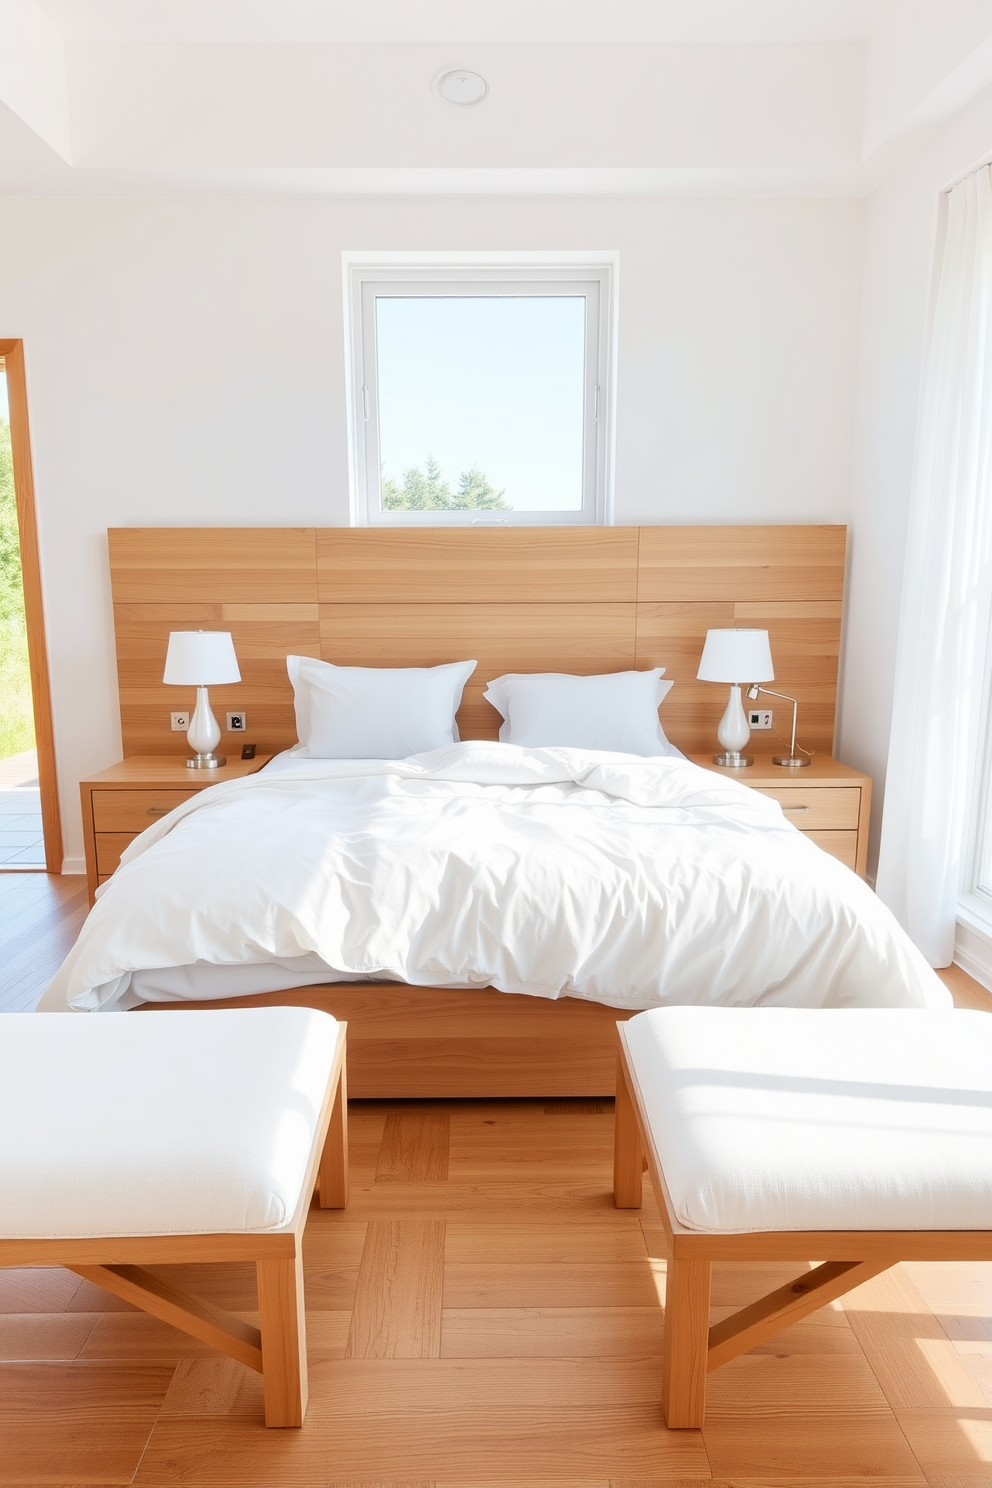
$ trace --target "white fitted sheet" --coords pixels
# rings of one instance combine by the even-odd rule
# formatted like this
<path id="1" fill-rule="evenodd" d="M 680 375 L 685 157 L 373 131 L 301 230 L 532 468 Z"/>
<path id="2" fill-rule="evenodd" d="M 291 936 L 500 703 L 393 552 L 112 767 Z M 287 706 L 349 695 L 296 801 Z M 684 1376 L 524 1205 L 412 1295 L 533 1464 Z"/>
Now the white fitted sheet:
<path id="1" fill-rule="evenodd" d="M 816 1230 L 992 1229 L 992 1016 L 966 1010 L 731 1008 L 682 1007 L 650 1010 L 626 1022 L 624 1034 L 677 1219 L 689 1229 L 712 1232 Z"/>
<path id="2" fill-rule="evenodd" d="M 287 1224 L 296 1210 L 341 1026 L 332 1017 L 310 1008 L 265 1008 L 89 1018 L 45 1018 L 15 1013 L 0 1019 L 0 1237 L 29 1238 L 265 1231 Z"/>

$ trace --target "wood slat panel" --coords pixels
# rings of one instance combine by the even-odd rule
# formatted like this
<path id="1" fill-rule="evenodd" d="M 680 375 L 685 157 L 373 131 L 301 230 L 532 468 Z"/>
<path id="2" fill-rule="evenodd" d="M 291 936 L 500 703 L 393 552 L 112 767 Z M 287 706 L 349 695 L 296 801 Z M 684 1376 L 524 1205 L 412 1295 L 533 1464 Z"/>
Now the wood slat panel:
<path id="1" fill-rule="evenodd" d="M 223 731 L 220 750 L 239 748 L 244 737 L 253 741 L 263 750 L 275 752 L 296 743 L 295 713 L 285 659 L 288 654 L 319 655 L 318 607 L 314 602 L 286 604 L 274 603 L 177 604 L 128 602 L 114 605 L 124 754 L 189 754 L 185 734 L 170 731 L 170 712 L 194 707 L 196 690 L 162 684 L 169 631 L 179 629 L 223 629 L 231 632 L 242 675 L 241 683 L 210 689 L 211 705 Z M 224 711 L 247 711 L 249 728 L 245 736 L 226 734 Z"/>
<path id="2" fill-rule="evenodd" d="M 481 697 L 489 681 L 507 671 L 560 671 L 587 674 L 620 670 L 635 666 L 635 606 L 631 604 L 451 604 L 406 602 L 387 604 L 335 604 L 321 610 L 321 657 L 340 665 L 430 666 L 474 657 L 480 663 L 465 688 L 457 723 L 463 738 L 496 738 L 501 716 Z"/>
<path id="3" fill-rule="evenodd" d="M 846 528 L 842 526 L 787 526 L 693 527 L 641 527 L 637 598 L 643 602 L 773 600 L 842 600 L 844 587 Z"/>
<path id="4" fill-rule="evenodd" d="M 211 691 L 216 713 L 240 708 L 249 714 L 248 738 L 269 751 L 295 743 L 295 722 L 284 664 L 286 654 L 316 655 L 343 665 L 424 666 L 475 656 L 480 664 L 467 689 L 458 722 L 463 737 L 495 737 L 500 719 L 481 697 L 487 682 L 504 671 L 599 672 L 663 664 L 676 684 L 661 715 L 670 738 L 688 752 L 711 751 L 726 689 L 696 682 L 695 673 L 707 628 L 735 624 L 769 628 L 779 688 L 800 698 L 800 742 L 823 753 L 832 747 L 844 569 L 843 527 L 775 527 L 367 530 L 345 529 L 117 529 L 109 533 L 125 752 L 185 755 L 185 737 L 168 730 L 169 712 L 192 705 L 192 695 L 160 683 L 170 629 L 229 628 L 242 667 L 242 683 Z M 789 705 L 779 704 L 776 723 L 784 725 Z"/>
<path id="5" fill-rule="evenodd" d="M 677 683 L 662 707 L 662 720 L 668 737 L 687 753 L 701 753 L 717 748 L 716 729 L 727 703 L 728 686 L 695 680 L 707 629 L 739 626 L 768 629 L 776 677 L 770 687 L 799 699 L 798 738 L 805 747 L 826 753 L 832 750 L 840 642 L 840 605 L 837 601 L 741 602 L 707 602 L 638 603 L 636 665 L 640 668 L 666 666 L 666 677 Z M 767 748 L 790 736 L 792 705 L 766 696 L 754 706 L 773 707 L 776 731 L 752 737 L 752 747 L 762 742 Z"/>
<path id="6" fill-rule="evenodd" d="M 434 595 L 448 602 L 539 603 L 618 603 L 635 601 L 637 582 L 638 528 L 441 528 L 390 530 L 331 528 L 317 530 L 318 595 L 322 604 L 417 602 Z"/>
<path id="7" fill-rule="evenodd" d="M 219 749 L 229 760 L 238 756 L 245 740 L 256 743 L 259 752 L 273 754 L 293 746 L 297 739 L 294 712 L 291 703 L 279 707 L 261 706 L 255 701 L 244 701 L 251 694 L 242 692 L 225 700 L 223 691 L 211 689 L 211 702 L 218 721 L 224 727 L 223 709 L 244 710 L 249 714 L 249 729 L 246 735 L 223 732 Z M 125 755 L 165 755 L 186 756 L 190 753 L 184 733 L 163 733 L 163 703 L 167 730 L 169 697 L 164 695 L 156 705 L 137 705 L 122 697 L 122 736 Z M 191 712 L 192 704 L 172 699 L 172 707 L 186 706 Z"/>
<path id="8" fill-rule="evenodd" d="M 317 599 L 314 528 L 273 528 L 209 528 L 109 529 L 108 536 L 115 602 L 298 603 L 315 603 Z"/>

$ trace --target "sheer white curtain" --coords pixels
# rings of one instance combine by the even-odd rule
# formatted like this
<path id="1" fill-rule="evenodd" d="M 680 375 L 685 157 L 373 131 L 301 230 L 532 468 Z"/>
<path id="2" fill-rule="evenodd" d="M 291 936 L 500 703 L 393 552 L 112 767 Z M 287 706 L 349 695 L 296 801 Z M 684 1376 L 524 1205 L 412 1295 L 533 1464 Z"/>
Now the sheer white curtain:
<path id="1" fill-rule="evenodd" d="M 980 746 L 992 596 L 992 168 L 985 166 L 950 190 L 923 381 L 901 613 L 892 728 L 885 796 L 877 890 L 931 963 L 939 967 L 951 963 L 970 785 Z"/>

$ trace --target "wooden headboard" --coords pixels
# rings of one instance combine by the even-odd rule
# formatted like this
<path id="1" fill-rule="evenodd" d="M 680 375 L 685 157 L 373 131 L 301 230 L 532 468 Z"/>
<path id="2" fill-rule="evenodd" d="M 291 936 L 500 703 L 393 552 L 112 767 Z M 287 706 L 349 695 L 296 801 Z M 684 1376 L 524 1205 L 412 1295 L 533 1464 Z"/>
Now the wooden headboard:
<path id="1" fill-rule="evenodd" d="M 694 680 L 705 635 L 711 626 L 768 628 L 779 690 L 799 697 L 799 739 L 808 748 L 829 753 L 833 740 L 847 530 L 840 526 L 761 526 L 749 527 L 444 528 L 389 530 L 334 528 L 127 528 L 108 531 L 124 753 L 185 754 L 185 735 L 169 731 L 170 711 L 192 707 L 193 693 L 161 684 L 169 630 L 202 628 L 232 631 L 243 682 L 210 690 L 221 727 L 225 708 L 248 713 L 247 738 L 266 751 L 290 747 L 296 739 L 286 654 L 304 654 L 345 665 L 424 666 L 473 657 L 480 663 L 467 687 L 458 720 L 462 737 L 496 737 L 500 718 L 481 696 L 487 682 L 505 671 L 599 672 L 664 665 L 675 686 L 662 708 L 668 737 L 687 753 L 711 750 L 728 689 Z M 778 704 L 776 722 L 785 734 L 789 705 Z"/>

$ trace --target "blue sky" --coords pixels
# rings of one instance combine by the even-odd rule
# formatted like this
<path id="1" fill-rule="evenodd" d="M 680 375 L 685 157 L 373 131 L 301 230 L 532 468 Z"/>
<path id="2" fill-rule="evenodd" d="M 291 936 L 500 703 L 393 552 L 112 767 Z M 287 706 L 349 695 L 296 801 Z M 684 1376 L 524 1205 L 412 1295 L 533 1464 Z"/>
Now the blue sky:
<path id="1" fill-rule="evenodd" d="M 570 296 L 378 297 L 376 318 L 380 425 L 380 454 L 383 478 L 401 481 L 403 472 L 433 454 L 453 490 L 461 472 L 477 465 L 516 510 L 579 510 L 581 503 L 585 297 Z"/>

